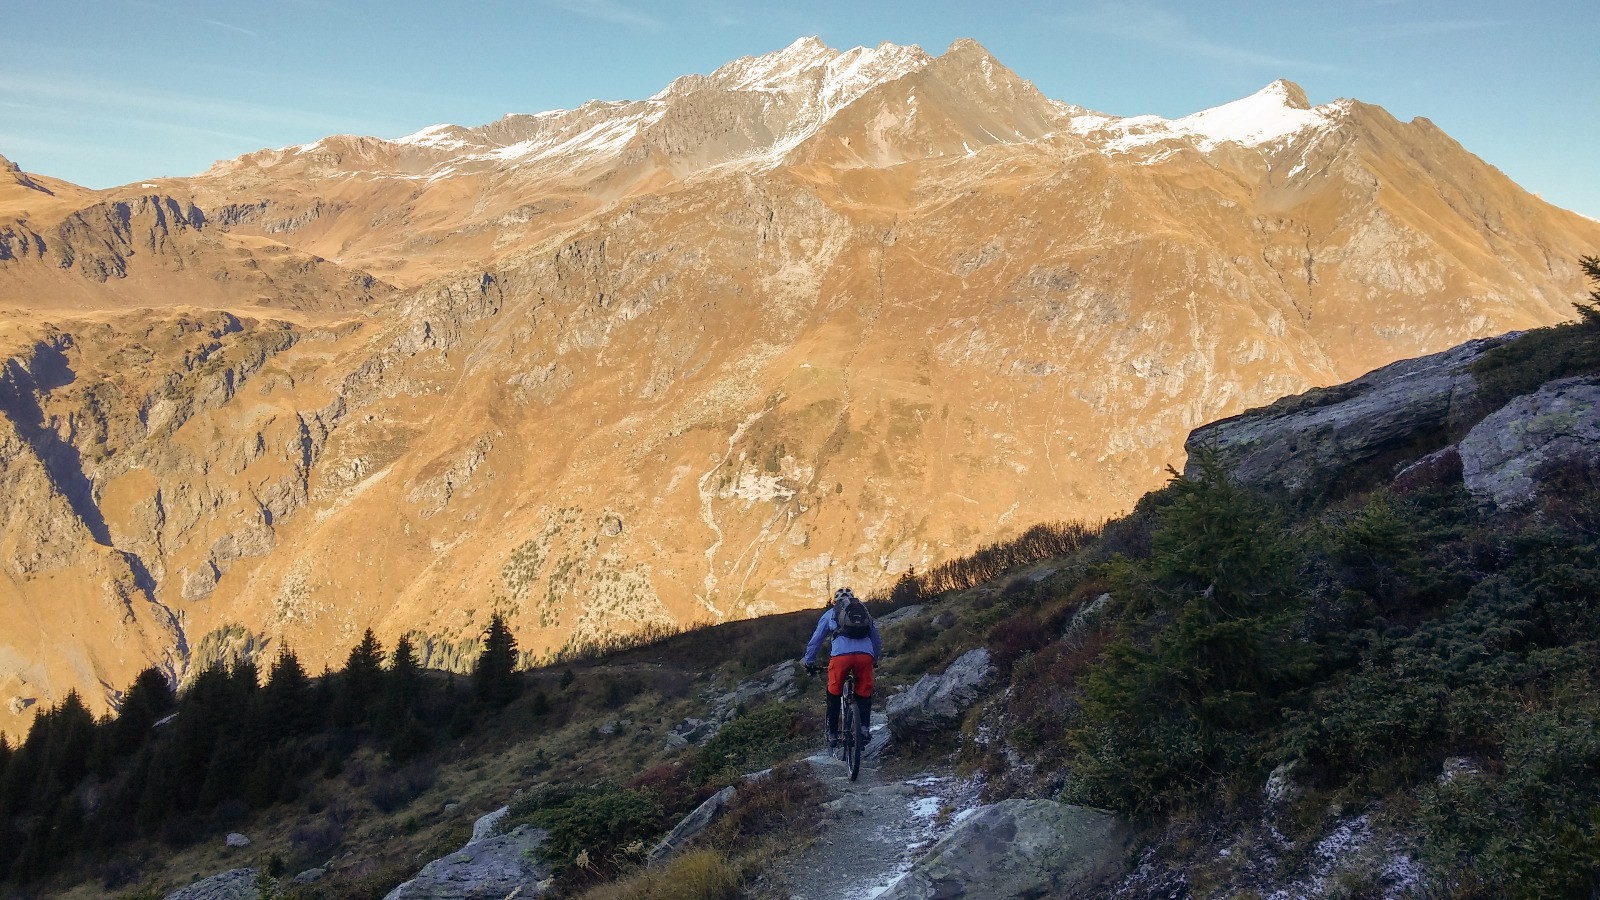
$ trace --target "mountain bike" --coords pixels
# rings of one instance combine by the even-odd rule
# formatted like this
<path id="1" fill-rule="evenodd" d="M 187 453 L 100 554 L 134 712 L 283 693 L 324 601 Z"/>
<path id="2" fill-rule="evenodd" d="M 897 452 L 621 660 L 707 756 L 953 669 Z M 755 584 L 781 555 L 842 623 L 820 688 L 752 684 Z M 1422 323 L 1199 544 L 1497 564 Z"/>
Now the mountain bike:
<path id="1" fill-rule="evenodd" d="M 845 676 L 842 689 L 840 717 L 840 734 L 841 740 L 838 757 L 848 765 L 850 781 L 858 780 L 863 748 L 860 734 L 856 722 L 857 710 L 855 688 L 856 684 L 854 672 L 848 672 Z"/>

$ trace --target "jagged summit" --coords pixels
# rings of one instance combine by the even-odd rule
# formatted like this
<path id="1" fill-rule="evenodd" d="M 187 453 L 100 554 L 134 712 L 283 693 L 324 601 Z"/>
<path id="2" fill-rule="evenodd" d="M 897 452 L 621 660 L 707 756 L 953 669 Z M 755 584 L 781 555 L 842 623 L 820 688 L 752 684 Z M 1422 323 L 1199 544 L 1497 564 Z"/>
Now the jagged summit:
<path id="1" fill-rule="evenodd" d="M 1277 97 L 1281 104 L 1296 109 L 1307 110 L 1311 108 L 1308 97 L 1304 89 L 1296 83 L 1286 79 L 1277 79 L 1252 97 Z"/>
<path id="2" fill-rule="evenodd" d="M 0 181 L 7 185 L 15 185 L 23 188 L 48 194 L 52 193 L 49 189 L 41 185 L 21 169 L 20 165 L 0 154 Z"/>
<path id="3" fill-rule="evenodd" d="M 1128 152 L 1177 139 L 1188 142 L 1207 153 L 1227 143 L 1250 148 L 1267 145 L 1338 122 L 1348 107 L 1348 100 L 1312 107 L 1303 88 L 1287 79 L 1279 79 L 1247 97 L 1172 120 L 1150 115 L 1121 118 L 1099 114 L 1087 114 L 1073 118 L 1072 130 L 1098 141 L 1104 150 L 1115 153 Z"/>
<path id="4" fill-rule="evenodd" d="M 917 45 L 903 46 L 885 42 L 874 48 L 858 47 L 843 51 L 834 50 L 814 36 L 800 39 L 782 50 L 763 55 L 738 59 L 719 67 L 708 76 L 681 78 L 651 99 L 664 99 L 673 95 L 673 86 L 692 85 L 734 91 L 816 91 L 825 104 L 836 106 L 853 98 L 872 85 L 896 79 L 926 66 L 933 59 Z"/>
<path id="5" fill-rule="evenodd" d="M 947 107 L 964 97 L 972 109 L 947 114 L 962 121 L 998 117 L 984 132 L 876 155 L 880 163 L 964 150 L 976 143 L 1033 139 L 1054 128 L 1059 113 L 1031 86 L 1000 64 L 983 46 L 969 39 L 956 40 L 941 57 L 933 57 L 917 45 L 882 44 L 839 51 L 810 35 L 772 53 L 735 59 L 706 74 L 683 75 L 644 101 L 590 101 L 574 109 L 510 115 L 484 126 L 434 125 L 394 140 L 339 136 L 219 163 L 208 175 L 303 161 L 321 170 L 429 180 L 469 171 L 510 167 L 531 174 L 610 167 L 625 159 L 656 158 L 678 178 L 727 164 L 775 165 L 826 127 L 832 119 L 877 90 L 912 76 L 931 76 L 944 86 L 941 103 Z M 881 115 L 903 124 L 917 116 L 916 102 L 908 92 Z M 1027 127 L 1009 127 L 1007 120 L 1027 121 Z"/>

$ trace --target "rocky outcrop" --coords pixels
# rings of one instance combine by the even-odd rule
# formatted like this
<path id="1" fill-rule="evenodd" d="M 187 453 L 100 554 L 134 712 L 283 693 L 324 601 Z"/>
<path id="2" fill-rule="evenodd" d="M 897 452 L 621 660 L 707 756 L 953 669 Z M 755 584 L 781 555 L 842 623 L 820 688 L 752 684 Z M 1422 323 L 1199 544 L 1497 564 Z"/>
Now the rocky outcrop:
<path id="1" fill-rule="evenodd" d="M 1049 801 L 1013 799 L 980 808 L 938 842 L 915 867 L 879 897 L 883 900 L 951 900 L 958 898 L 1040 897 L 1075 897 L 1121 873 L 1133 828 L 1108 812 Z"/>
<path id="2" fill-rule="evenodd" d="M 546 892 L 552 869 L 539 854 L 548 832 L 530 825 L 521 825 L 506 834 L 494 834 L 494 826 L 507 812 L 502 808 L 479 819 L 475 824 L 472 839 L 458 851 L 430 862 L 412 879 L 396 887 L 385 896 L 385 900 L 467 900 L 471 898 L 502 898 L 514 894 L 519 898 L 537 897 Z"/>
<path id="3" fill-rule="evenodd" d="M 876 622 L 880 628 L 890 628 L 899 626 L 918 619 L 927 608 L 921 604 L 911 604 L 877 618 Z"/>
<path id="4" fill-rule="evenodd" d="M 1463 480 L 1474 496 L 1493 502 L 1499 509 L 1513 509 L 1528 503 L 1535 496 L 1542 476 L 1561 463 L 1575 463 L 1592 467 L 1600 464 L 1600 378 L 1585 376 L 1549 382 L 1534 393 L 1518 397 L 1474 426 L 1458 446 Z"/>
<path id="5" fill-rule="evenodd" d="M 676 855 L 684 845 L 707 828 L 726 808 L 733 800 L 737 790 L 735 786 L 729 785 L 709 798 L 676 825 L 649 853 L 646 860 L 646 868 L 657 867 Z"/>
<path id="6" fill-rule="evenodd" d="M 1447 429 L 1472 413 L 1477 384 L 1468 367 L 1487 351 L 1513 338 L 1515 334 L 1475 340 L 1438 354 L 1393 363 L 1345 384 L 1314 390 L 1194 430 L 1184 445 L 1188 454 L 1187 475 L 1195 474 L 1201 454 L 1210 451 L 1237 482 L 1254 488 L 1297 493 L 1326 485 L 1342 471 L 1370 461 L 1390 451 L 1416 448 L 1417 443 L 1433 435 L 1436 447 L 1446 442 Z"/>
<path id="7" fill-rule="evenodd" d="M 165 900 L 257 900 L 261 895 L 258 885 L 259 870 L 253 868 L 240 868 L 217 874 L 166 895 Z"/>
<path id="8" fill-rule="evenodd" d="M 988 649 L 980 647 L 967 652 L 952 662 L 942 674 L 924 676 L 908 690 L 891 698 L 886 706 L 886 717 L 889 729 L 897 740 L 908 740 L 949 729 L 958 723 L 966 710 L 976 702 L 993 682 L 996 674 Z"/>
<path id="9" fill-rule="evenodd" d="M 172 197 L 146 195 L 129 199 L 99 203 L 72 213 L 57 229 L 53 242 L 47 242 L 61 268 L 74 270 L 84 277 L 102 282 L 110 278 L 127 278 L 130 258 L 140 251 L 155 254 L 170 254 L 189 249 L 181 238 L 184 232 L 203 229 L 205 216 L 193 203 L 181 203 Z"/>
<path id="10" fill-rule="evenodd" d="M 791 698 L 799 692 L 800 684 L 797 677 L 801 669 L 797 661 L 788 660 L 769 667 L 741 682 L 732 690 L 722 694 L 711 693 L 706 696 L 707 718 L 689 717 L 673 727 L 665 739 L 665 749 L 669 751 L 681 750 L 693 744 L 702 744 L 718 733 L 725 724 L 743 711 L 770 701 Z"/>

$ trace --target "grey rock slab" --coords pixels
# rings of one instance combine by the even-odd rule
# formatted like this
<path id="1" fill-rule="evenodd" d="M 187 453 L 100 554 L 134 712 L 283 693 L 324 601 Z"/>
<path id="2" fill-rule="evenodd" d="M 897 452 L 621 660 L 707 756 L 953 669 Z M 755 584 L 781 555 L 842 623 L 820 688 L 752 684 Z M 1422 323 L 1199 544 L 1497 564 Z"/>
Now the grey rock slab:
<path id="1" fill-rule="evenodd" d="M 703 831 L 719 817 L 736 796 L 736 787 L 728 786 L 710 797 L 677 824 L 649 853 L 646 860 L 646 868 L 657 867 L 678 854 L 685 844 Z"/>
<path id="2" fill-rule="evenodd" d="M 1298 779 L 1303 773 L 1304 763 L 1299 760 L 1292 760 L 1276 766 L 1269 775 L 1265 787 L 1264 796 L 1268 806 L 1280 806 L 1296 799 L 1304 793 Z"/>
<path id="3" fill-rule="evenodd" d="M 1073 896 L 1089 890 L 1125 869 L 1125 855 L 1134 830 L 1111 813 L 1049 801 L 1016 799 L 980 808 L 940 841 L 904 876 L 879 897 L 883 900 L 951 900 L 962 898 Z"/>
<path id="4" fill-rule="evenodd" d="M 552 871 L 540 853 L 548 833 L 544 830 L 524 823 L 506 834 L 493 834 L 494 825 L 508 812 L 504 807 L 477 820 L 471 840 L 459 850 L 426 864 L 416 877 L 400 885 L 386 895 L 385 900 L 467 900 L 471 898 L 503 898 L 515 891 L 518 898 L 536 897 L 545 892 Z"/>
<path id="5" fill-rule="evenodd" d="M 260 893 L 257 887 L 258 870 L 254 868 L 239 868 L 214 875 L 166 895 L 165 900 L 258 900 Z"/>
<path id="6" fill-rule="evenodd" d="M 926 607 L 920 604 L 913 604 L 894 611 L 876 619 L 877 624 L 881 627 L 894 626 L 918 617 L 925 611 Z"/>
<path id="7" fill-rule="evenodd" d="M 1419 434 L 1464 422 L 1473 410 L 1478 386 L 1468 367 L 1484 353 L 1519 336 L 1515 333 L 1468 342 L 1442 353 L 1396 362 L 1342 385 L 1312 391 L 1195 429 L 1185 443 L 1190 458 L 1185 474 L 1194 475 L 1197 450 L 1213 447 L 1230 476 L 1246 486 L 1285 489 L 1293 493 L 1312 486 L 1313 480 L 1359 464 L 1392 449 L 1410 445 Z"/>
<path id="8" fill-rule="evenodd" d="M 1476 777 L 1482 774 L 1482 769 L 1478 761 L 1470 757 L 1455 756 L 1447 758 L 1443 763 L 1441 772 L 1436 781 L 1441 784 L 1451 783 L 1458 779 Z"/>
<path id="9" fill-rule="evenodd" d="M 509 812 L 509 805 L 505 805 L 480 817 L 475 820 L 469 843 L 484 840 L 494 835 L 496 826 Z"/>
<path id="10" fill-rule="evenodd" d="M 1572 460 L 1589 466 L 1600 465 L 1600 378 L 1585 376 L 1549 382 L 1535 392 L 1514 399 L 1473 427 L 1458 446 L 1465 485 L 1477 497 L 1493 501 L 1500 509 L 1512 509 L 1526 504 L 1537 493 L 1539 476 L 1548 465 Z"/>
<path id="11" fill-rule="evenodd" d="M 235 832 L 227 835 L 225 839 L 226 845 L 231 848 L 240 849 L 250 846 L 251 842 L 249 838 L 244 834 Z"/>
<path id="12" fill-rule="evenodd" d="M 1104 612 L 1114 598 L 1110 592 L 1100 594 L 1091 601 L 1080 606 L 1070 619 L 1062 634 L 1064 640 L 1078 644 L 1101 622 Z"/>
<path id="13" fill-rule="evenodd" d="M 878 759 L 892 742 L 892 734 L 885 723 L 879 722 L 871 725 L 870 729 L 871 737 L 863 749 L 863 759 Z"/>
<path id="14" fill-rule="evenodd" d="M 306 870 L 298 874 L 292 879 L 292 883 L 296 885 L 302 885 L 314 883 L 320 880 L 326 875 L 326 868 L 319 867 Z"/>
<path id="15" fill-rule="evenodd" d="M 773 699 L 785 699 L 793 696 L 799 691 L 798 675 L 802 670 L 797 660 L 788 660 L 776 664 L 739 683 L 732 691 L 712 699 L 709 705 L 714 721 L 712 725 L 713 731 L 736 714 L 740 707 L 748 708 L 758 703 Z"/>
<path id="16" fill-rule="evenodd" d="M 965 711 L 977 701 L 994 680 L 995 672 L 988 649 L 980 647 L 969 651 L 959 657 L 941 674 L 924 676 L 909 689 L 889 699 L 886 708 L 886 717 L 889 729 L 897 740 L 905 740 L 920 735 L 947 729 L 958 723 Z"/>

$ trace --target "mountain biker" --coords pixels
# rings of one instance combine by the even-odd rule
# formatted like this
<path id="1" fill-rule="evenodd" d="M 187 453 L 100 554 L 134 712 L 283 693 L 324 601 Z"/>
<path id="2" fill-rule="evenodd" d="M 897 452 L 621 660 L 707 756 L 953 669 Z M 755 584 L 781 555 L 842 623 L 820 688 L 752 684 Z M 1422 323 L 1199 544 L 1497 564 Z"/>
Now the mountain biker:
<path id="1" fill-rule="evenodd" d="M 830 747 L 839 744 L 839 722 L 844 681 L 847 671 L 855 674 L 859 729 L 863 745 L 868 739 L 874 669 L 881 650 L 881 639 L 878 628 L 863 604 L 847 586 L 835 591 L 833 602 L 820 618 L 802 660 L 807 672 L 814 675 L 819 669 L 816 659 L 823 641 L 832 634 L 827 683 L 827 728 Z"/>

